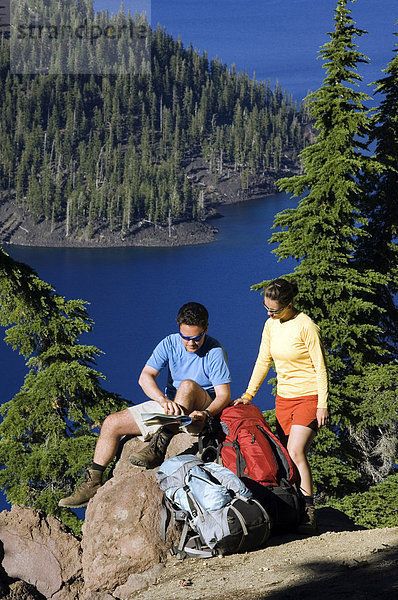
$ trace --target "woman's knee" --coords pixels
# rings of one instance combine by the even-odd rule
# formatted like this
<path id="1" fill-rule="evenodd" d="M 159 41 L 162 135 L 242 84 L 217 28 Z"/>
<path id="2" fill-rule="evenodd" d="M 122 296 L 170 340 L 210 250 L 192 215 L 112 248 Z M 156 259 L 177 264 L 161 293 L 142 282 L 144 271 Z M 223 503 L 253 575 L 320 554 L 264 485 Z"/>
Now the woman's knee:
<path id="1" fill-rule="evenodd" d="M 294 463 L 296 464 L 304 462 L 307 460 L 304 451 L 304 449 L 299 447 L 293 446 L 289 447 L 289 444 L 288 446 L 288 451 Z"/>

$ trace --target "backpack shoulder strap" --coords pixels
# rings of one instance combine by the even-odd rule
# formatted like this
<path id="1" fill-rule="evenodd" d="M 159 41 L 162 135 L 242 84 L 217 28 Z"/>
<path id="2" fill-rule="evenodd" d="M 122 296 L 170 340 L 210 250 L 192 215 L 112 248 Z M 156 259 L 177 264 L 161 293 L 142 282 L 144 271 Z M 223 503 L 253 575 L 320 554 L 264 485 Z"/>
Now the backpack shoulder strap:
<path id="1" fill-rule="evenodd" d="M 217 551 L 210 549 L 208 546 L 204 546 L 201 541 L 199 536 L 192 536 L 186 543 L 184 549 L 185 554 L 189 557 L 194 558 L 204 558 L 202 559 L 210 558 L 216 555 Z"/>
<path id="2" fill-rule="evenodd" d="M 166 539 L 166 531 L 171 519 L 171 511 L 167 503 L 165 495 L 163 494 L 162 500 L 161 511 L 161 538 L 164 542 Z"/>
<path id="3" fill-rule="evenodd" d="M 185 511 L 173 505 L 173 503 L 167 497 L 164 493 L 162 498 L 161 513 L 161 538 L 164 542 L 166 539 L 166 535 L 167 529 L 172 519 L 175 522 L 184 522 L 188 520 L 188 515 Z"/>

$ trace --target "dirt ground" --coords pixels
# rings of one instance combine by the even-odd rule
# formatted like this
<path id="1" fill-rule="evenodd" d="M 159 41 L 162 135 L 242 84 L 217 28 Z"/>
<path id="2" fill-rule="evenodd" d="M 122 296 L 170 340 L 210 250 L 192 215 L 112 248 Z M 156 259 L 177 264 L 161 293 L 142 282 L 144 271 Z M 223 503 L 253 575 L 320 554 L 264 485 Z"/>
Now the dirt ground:
<path id="1" fill-rule="evenodd" d="M 302 600 L 306 599 L 317 600 L 373 600 L 398 598 L 398 528 L 367 530 L 356 527 L 342 512 L 328 508 L 320 508 L 318 512 L 320 535 L 308 538 L 291 534 L 271 537 L 264 548 L 244 554 L 206 559 L 187 559 L 182 562 L 171 556 L 163 575 L 156 584 L 134 595 L 134 600 L 227 600 Z"/>

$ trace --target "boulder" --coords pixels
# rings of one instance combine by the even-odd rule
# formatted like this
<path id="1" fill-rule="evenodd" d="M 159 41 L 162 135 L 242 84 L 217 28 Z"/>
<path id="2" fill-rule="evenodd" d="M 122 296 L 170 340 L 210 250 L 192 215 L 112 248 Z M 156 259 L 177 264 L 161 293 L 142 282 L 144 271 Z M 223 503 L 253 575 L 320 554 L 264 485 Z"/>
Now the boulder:
<path id="1" fill-rule="evenodd" d="M 9 578 L 20 580 L 29 584 L 45 597 L 54 600 L 78 600 L 82 583 L 81 550 L 79 541 L 57 518 L 40 511 L 18 505 L 14 505 L 10 511 L 4 511 L 0 513 L 0 538 L 3 548 L 3 555 L 2 566 Z M 33 592 L 27 588 L 26 592 L 32 596 Z"/>
<path id="2" fill-rule="evenodd" d="M 45 596 L 38 592 L 36 588 L 30 584 L 24 581 L 19 580 L 10 584 L 8 594 L 0 597 L 4 600 L 47 600 Z"/>
<path id="3" fill-rule="evenodd" d="M 143 446 L 143 442 L 135 438 L 126 442 L 111 479 L 109 479 L 90 502 L 87 508 L 82 541 L 83 557 L 82 561 L 85 586 L 83 599 L 100 598 L 99 594 L 112 594 L 113 598 L 127 599 L 134 592 L 156 581 L 163 569 L 171 544 L 175 542 L 178 534 L 175 529 L 169 527 L 166 543 L 160 539 L 162 493 L 159 489 L 155 475 L 156 469 L 148 470 L 131 466 L 128 459 L 131 452 Z M 192 446 L 193 438 L 187 434 L 179 434 L 172 439 L 167 456 L 173 456 L 185 451 L 196 452 L 197 446 Z"/>

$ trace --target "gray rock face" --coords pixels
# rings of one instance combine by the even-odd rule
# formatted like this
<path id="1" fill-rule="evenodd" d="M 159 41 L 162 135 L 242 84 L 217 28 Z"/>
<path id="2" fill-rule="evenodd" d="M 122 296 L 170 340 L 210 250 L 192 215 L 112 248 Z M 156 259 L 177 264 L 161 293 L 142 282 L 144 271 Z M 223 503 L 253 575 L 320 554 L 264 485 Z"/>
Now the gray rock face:
<path id="1" fill-rule="evenodd" d="M 0 537 L 3 547 L 3 555 L 2 566 L 9 578 L 22 580 L 32 586 L 45 597 L 54 600 L 78 600 L 80 590 L 82 586 L 81 551 L 79 542 L 58 519 L 42 512 L 20 506 L 14 505 L 11 510 L 0 513 Z"/>
<path id="2" fill-rule="evenodd" d="M 139 449 L 144 444 L 135 438 L 125 444 L 121 458 L 116 467 L 113 476 L 97 493 L 87 507 L 82 539 L 83 557 L 83 573 L 85 584 L 83 597 L 88 600 L 104 593 L 112 594 L 114 598 L 127 599 L 134 592 L 156 581 L 163 569 L 170 546 L 177 538 L 177 533 L 171 527 L 165 544 L 160 538 L 161 504 L 162 493 L 159 489 L 155 475 L 156 469 L 148 470 L 131 466 L 128 458 L 133 449 Z M 167 456 L 172 456 L 192 447 L 193 438 L 186 434 L 180 434 L 172 439 Z"/>

